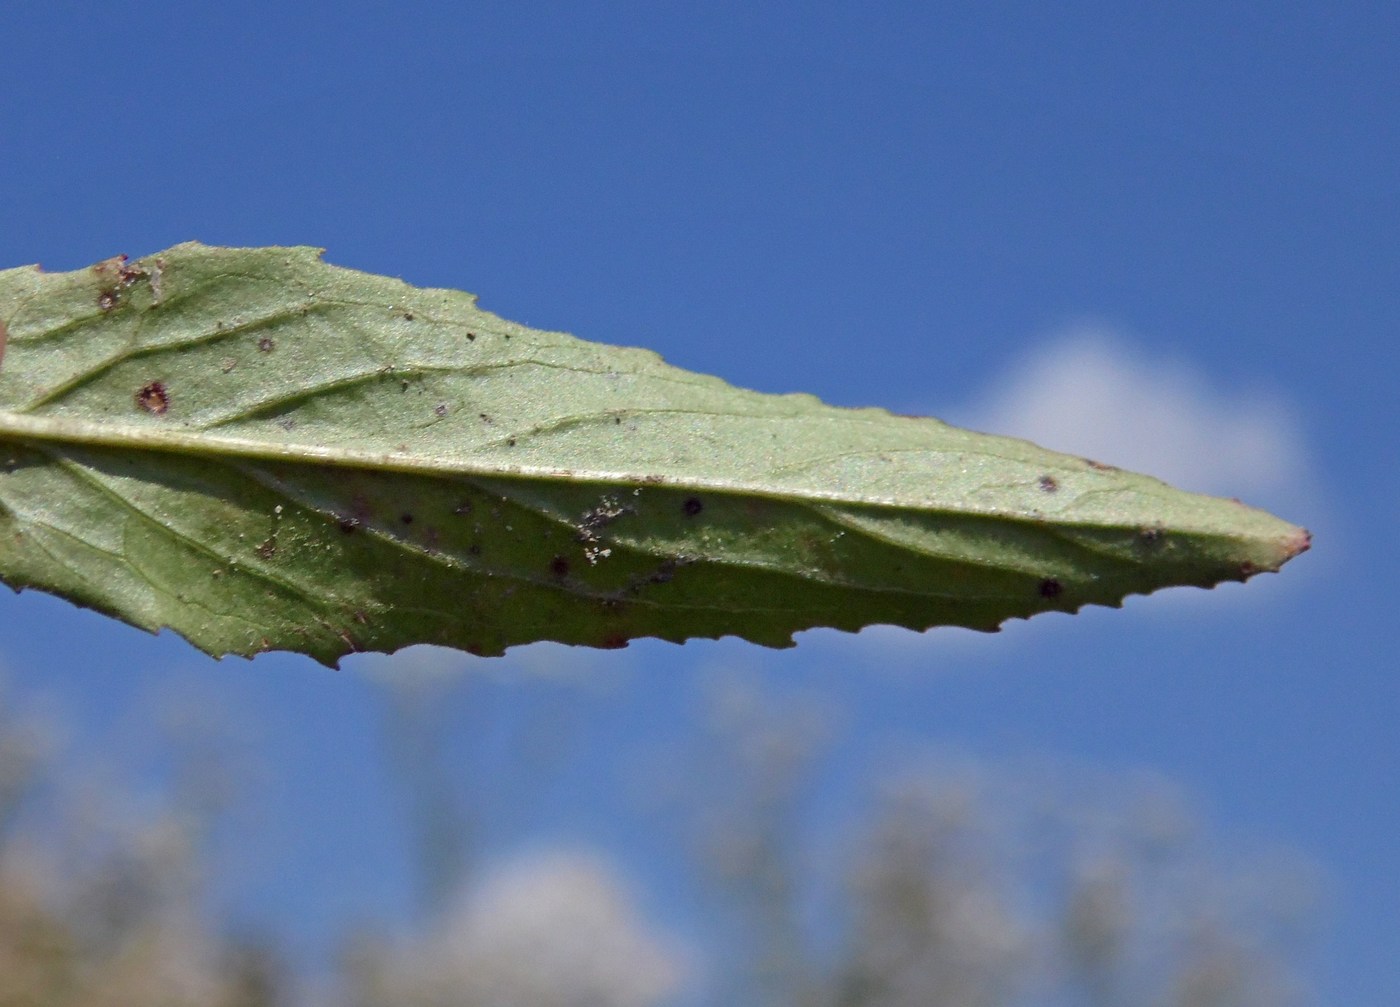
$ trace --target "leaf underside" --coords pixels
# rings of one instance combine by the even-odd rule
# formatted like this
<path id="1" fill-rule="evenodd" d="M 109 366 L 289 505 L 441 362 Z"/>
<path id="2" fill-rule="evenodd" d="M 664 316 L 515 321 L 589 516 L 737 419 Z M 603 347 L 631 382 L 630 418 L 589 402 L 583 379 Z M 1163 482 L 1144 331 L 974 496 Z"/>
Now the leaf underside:
<path id="1" fill-rule="evenodd" d="M 1308 546 L 1307 532 L 1237 502 L 1184 493 L 1155 480 L 1012 440 L 959 430 L 932 419 L 830 407 L 807 395 L 762 395 L 668 366 L 657 355 L 526 328 L 480 310 L 472 296 L 329 266 L 313 248 L 232 249 L 185 244 L 136 262 L 119 257 L 70 273 L 0 270 L 0 577 L 13 588 L 38 587 L 152 631 L 168 626 L 211 655 L 292 649 L 332 665 L 345 653 L 435 642 L 489 656 L 538 639 L 613 648 L 646 635 L 671 640 L 729 635 L 786 647 L 797 629 L 890 623 L 918 630 L 945 624 L 992 631 L 1008 618 L 1105 604 L 1174 584 L 1208 586 L 1275 569 Z"/>

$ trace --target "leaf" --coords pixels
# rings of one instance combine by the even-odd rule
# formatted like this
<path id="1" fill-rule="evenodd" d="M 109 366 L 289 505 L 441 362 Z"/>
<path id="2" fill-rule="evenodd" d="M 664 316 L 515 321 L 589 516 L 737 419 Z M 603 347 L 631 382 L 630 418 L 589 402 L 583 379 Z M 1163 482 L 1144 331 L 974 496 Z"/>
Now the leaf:
<path id="1" fill-rule="evenodd" d="M 1240 503 L 1179 492 L 1154 479 L 928 419 L 830 407 L 807 395 L 763 395 L 671 367 L 650 351 L 609 347 L 510 323 L 479 309 L 473 296 L 327 266 L 311 248 L 232 249 L 185 244 L 136 262 L 119 257 L 76 272 L 49 274 L 33 266 L 0 272 L 0 322 L 9 337 L 0 377 L 0 577 L 13 588 L 39 587 L 152 631 L 168 626 L 212 655 L 290 649 L 332 664 L 345 653 L 435 642 L 489 655 L 537 639 L 612 648 L 644 635 L 673 640 L 730 635 L 783 647 L 800 628 L 957 625 L 992 631 L 1008 618 L 1106 603 L 1173 584 L 1208 586 L 1273 570 L 1308 546 L 1308 533 Z"/>

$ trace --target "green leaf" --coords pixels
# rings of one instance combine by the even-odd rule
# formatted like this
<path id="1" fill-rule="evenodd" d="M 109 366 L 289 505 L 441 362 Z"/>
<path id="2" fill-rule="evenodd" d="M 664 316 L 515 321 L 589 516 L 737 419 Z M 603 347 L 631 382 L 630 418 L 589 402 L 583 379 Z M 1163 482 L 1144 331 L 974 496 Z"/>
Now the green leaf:
<path id="1" fill-rule="evenodd" d="M 537 639 L 612 648 L 644 635 L 673 640 L 730 635 L 782 647 L 802 628 L 957 625 L 992 631 L 1008 618 L 1106 603 L 1169 585 L 1209 585 L 1275 569 L 1308 546 L 1307 532 L 1235 502 L 1179 492 L 1154 479 L 928 419 L 830 407 L 807 395 L 763 395 L 671 367 L 651 352 L 605 346 L 508 322 L 479 309 L 473 296 L 327 266 L 314 248 L 231 249 L 185 244 L 136 262 L 120 257 L 68 274 L 26 267 L 0 272 L 0 337 L 9 334 L 0 374 L 0 577 L 14 588 L 39 587 L 152 631 L 168 626 L 211 655 L 293 649 L 330 664 L 346 653 L 430 642 L 490 655 Z"/>

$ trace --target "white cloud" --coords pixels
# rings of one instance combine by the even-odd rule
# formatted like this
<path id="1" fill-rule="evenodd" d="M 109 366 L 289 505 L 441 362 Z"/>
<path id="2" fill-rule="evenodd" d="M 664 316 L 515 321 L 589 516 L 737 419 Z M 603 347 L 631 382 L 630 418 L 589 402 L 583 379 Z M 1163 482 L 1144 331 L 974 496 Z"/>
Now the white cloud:
<path id="1" fill-rule="evenodd" d="M 1133 350 L 1126 342 L 1101 329 L 1081 328 L 1067 333 L 1031 353 L 953 418 L 959 425 L 1025 438 L 1047 447 L 1156 476 L 1180 487 L 1274 506 L 1301 495 L 1305 479 L 1306 455 L 1296 415 L 1282 400 L 1255 389 L 1220 388 L 1191 366 Z"/>

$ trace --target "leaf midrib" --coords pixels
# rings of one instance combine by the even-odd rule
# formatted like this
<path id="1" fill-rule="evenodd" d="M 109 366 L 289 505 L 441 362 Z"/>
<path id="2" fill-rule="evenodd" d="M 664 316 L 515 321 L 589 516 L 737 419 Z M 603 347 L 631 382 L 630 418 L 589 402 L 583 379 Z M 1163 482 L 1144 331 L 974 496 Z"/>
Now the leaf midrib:
<path id="1" fill-rule="evenodd" d="M 411 452 L 379 452 L 301 443 L 286 444 L 200 432 L 162 430 L 50 417 L 32 417 L 10 412 L 0 412 L 0 439 L 191 456 L 237 459 L 448 477 L 509 478 L 566 482 L 663 486 L 672 489 L 735 493 L 778 500 L 913 509 L 909 501 L 810 488 L 785 487 L 779 490 L 757 483 L 700 476 L 681 479 L 652 472 L 593 470 L 448 460 Z M 930 512 L 944 508 L 929 507 Z"/>

